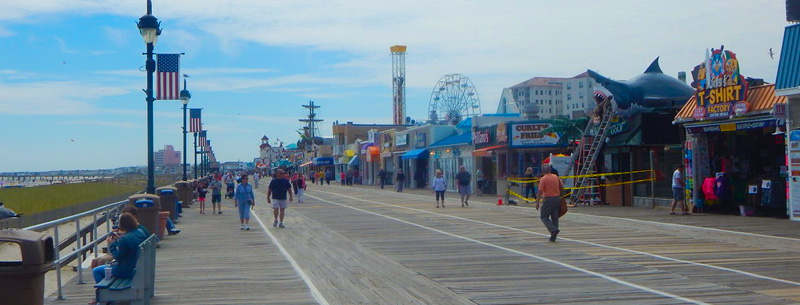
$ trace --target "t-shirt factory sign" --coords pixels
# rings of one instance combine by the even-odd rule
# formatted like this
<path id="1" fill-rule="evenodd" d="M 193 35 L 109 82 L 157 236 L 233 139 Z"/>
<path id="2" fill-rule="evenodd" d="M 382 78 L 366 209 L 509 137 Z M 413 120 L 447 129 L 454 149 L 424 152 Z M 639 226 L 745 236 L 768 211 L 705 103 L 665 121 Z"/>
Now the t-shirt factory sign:
<path id="1" fill-rule="evenodd" d="M 542 134 L 541 131 L 551 127 L 551 123 L 540 122 L 535 123 L 515 123 L 509 124 L 509 135 L 511 136 L 510 145 L 512 147 L 551 147 L 556 146 L 559 144 L 561 137 L 558 133 L 550 133 Z"/>
<path id="2" fill-rule="evenodd" d="M 747 83 L 740 73 L 738 60 L 733 52 L 724 50 L 724 46 L 719 49 L 711 49 L 710 55 L 706 51 L 706 60 L 694 68 L 692 72 L 694 80 L 692 85 L 696 90 L 695 94 L 697 106 L 693 115 L 694 119 L 713 118 L 726 118 L 733 114 L 740 115 L 746 113 L 750 108 L 747 102 Z"/>

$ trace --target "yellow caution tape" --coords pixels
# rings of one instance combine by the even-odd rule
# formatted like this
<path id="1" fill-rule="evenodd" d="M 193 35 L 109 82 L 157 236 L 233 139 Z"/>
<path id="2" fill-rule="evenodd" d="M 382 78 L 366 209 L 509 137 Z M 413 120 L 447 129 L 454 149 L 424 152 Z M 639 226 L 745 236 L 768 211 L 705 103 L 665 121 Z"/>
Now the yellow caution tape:
<path id="1" fill-rule="evenodd" d="M 615 183 L 586 186 L 576 187 L 564 188 L 564 190 L 569 190 L 584 189 L 596 187 L 603 187 L 616 186 L 620 185 L 637 183 L 651 181 L 656 180 L 653 178 L 646 179 L 642 179 L 638 180 Z M 521 195 L 515 192 L 508 188 L 507 193 L 514 196 L 527 201 L 536 201 L 536 198 L 528 198 Z M 567 198 L 571 193 L 569 193 L 561 197 Z"/>
<path id="2" fill-rule="evenodd" d="M 583 175 L 565 176 L 561 176 L 558 178 L 563 179 L 586 178 L 594 177 L 607 176 L 613 176 L 629 174 L 636 174 L 650 172 L 654 174 L 654 170 L 640 170 L 636 171 L 621 172 L 609 173 L 603 173 Z M 508 179 L 509 182 L 520 183 L 530 183 L 537 182 L 542 178 L 538 177 L 533 178 L 512 178 Z"/>

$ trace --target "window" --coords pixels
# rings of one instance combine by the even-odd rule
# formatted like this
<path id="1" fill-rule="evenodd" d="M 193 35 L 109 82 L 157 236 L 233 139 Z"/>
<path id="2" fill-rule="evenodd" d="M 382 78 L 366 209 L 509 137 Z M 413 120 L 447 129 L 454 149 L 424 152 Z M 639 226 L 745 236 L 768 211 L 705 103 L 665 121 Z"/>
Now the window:
<path id="1" fill-rule="evenodd" d="M 587 81 L 587 84 L 588 88 L 592 88 L 592 84 L 590 80 L 588 83 Z"/>
<path id="2" fill-rule="evenodd" d="M 587 107 L 585 105 L 585 103 L 581 103 L 581 107 L 583 108 Z"/>
<path id="3" fill-rule="evenodd" d="M 552 100 L 549 100 L 549 105 L 552 105 Z"/>
<path id="4" fill-rule="evenodd" d="M 585 84 L 581 81 L 580 83 L 579 81 L 579 88 L 583 88 L 584 87 L 583 84 Z"/>
<path id="5" fill-rule="evenodd" d="M 571 100 L 571 94 L 568 93 L 566 96 L 567 98 L 567 100 Z"/>
<path id="6" fill-rule="evenodd" d="M 566 85 L 566 89 L 569 90 L 571 90 L 571 83 L 567 83 Z"/>
<path id="7" fill-rule="evenodd" d="M 580 100 L 583 100 L 584 98 L 584 93 L 582 92 L 580 92 L 579 97 Z"/>

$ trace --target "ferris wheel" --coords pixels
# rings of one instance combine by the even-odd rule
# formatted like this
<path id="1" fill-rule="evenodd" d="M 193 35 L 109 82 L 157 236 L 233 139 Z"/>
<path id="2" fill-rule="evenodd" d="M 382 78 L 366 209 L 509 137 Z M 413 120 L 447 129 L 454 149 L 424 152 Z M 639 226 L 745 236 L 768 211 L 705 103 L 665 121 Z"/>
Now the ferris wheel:
<path id="1" fill-rule="evenodd" d="M 448 74 L 441 78 L 433 89 L 429 104 L 429 113 L 431 122 L 436 123 L 442 123 L 455 125 L 465 118 L 481 114 L 480 101 L 475 87 L 468 77 L 460 74 Z"/>

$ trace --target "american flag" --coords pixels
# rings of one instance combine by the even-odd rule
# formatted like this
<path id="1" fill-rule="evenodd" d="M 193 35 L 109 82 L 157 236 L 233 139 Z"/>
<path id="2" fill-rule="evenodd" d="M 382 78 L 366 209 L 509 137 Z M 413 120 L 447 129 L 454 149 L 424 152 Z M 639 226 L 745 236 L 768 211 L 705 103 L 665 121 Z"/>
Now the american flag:
<path id="1" fill-rule="evenodd" d="M 156 100 L 179 100 L 180 83 L 179 80 L 180 75 L 179 70 L 179 62 L 180 54 L 157 54 L 157 67 L 156 90 Z"/>
<path id="2" fill-rule="evenodd" d="M 198 146 L 201 147 L 205 147 L 207 143 L 206 142 L 206 138 L 207 130 L 203 130 L 199 132 Z"/>
<path id="3" fill-rule="evenodd" d="M 189 109 L 190 111 L 190 128 L 189 132 L 194 133 L 200 132 L 202 130 L 201 115 L 201 110 L 203 109 Z"/>

